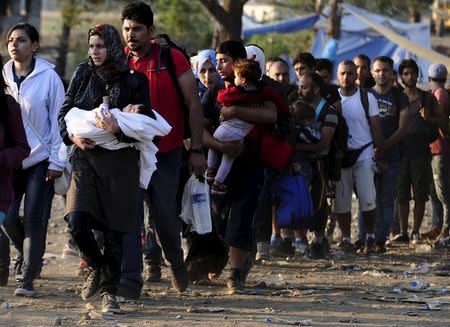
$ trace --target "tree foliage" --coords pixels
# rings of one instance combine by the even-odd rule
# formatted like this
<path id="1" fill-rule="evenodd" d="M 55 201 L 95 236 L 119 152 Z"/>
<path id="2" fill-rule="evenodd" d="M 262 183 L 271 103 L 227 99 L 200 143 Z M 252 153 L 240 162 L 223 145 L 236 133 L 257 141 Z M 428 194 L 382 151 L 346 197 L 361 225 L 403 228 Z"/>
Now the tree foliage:
<path id="1" fill-rule="evenodd" d="M 156 21 L 157 33 L 167 33 L 179 43 L 185 47 L 190 51 L 195 51 L 209 47 L 211 43 L 213 26 L 213 18 L 198 1 L 182 0 L 155 0 L 154 5 L 156 16 Z"/>

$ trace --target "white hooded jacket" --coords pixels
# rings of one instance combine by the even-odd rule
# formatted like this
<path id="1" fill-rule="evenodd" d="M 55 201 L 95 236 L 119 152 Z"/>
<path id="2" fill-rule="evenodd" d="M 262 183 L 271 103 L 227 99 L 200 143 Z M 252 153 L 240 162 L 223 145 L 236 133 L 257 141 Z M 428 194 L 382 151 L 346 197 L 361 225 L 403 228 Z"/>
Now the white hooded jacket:
<path id="1" fill-rule="evenodd" d="M 31 149 L 30 155 L 21 163 L 24 170 L 44 160 L 48 159 L 50 163 L 48 168 L 54 170 L 62 171 L 65 164 L 59 157 L 58 153 L 62 140 L 59 132 L 58 115 L 60 109 L 64 101 L 64 88 L 61 80 L 54 70 L 54 65 L 42 58 L 36 57 L 35 66 L 34 70 L 24 80 L 21 84 L 19 89 L 14 81 L 13 68 L 13 60 L 9 60 L 4 66 L 4 70 L 3 75 L 8 86 L 7 93 L 13 96 L 15 100 L 19 103 L 23 115 L 27 115 L 28 119 L 46 142 L 47 146 L 42 145 L 38 137 L 37 137 L 25 118 L 23 120 L 27 139 Z M 49 147 L 52 153 L 47 152 Z"/>

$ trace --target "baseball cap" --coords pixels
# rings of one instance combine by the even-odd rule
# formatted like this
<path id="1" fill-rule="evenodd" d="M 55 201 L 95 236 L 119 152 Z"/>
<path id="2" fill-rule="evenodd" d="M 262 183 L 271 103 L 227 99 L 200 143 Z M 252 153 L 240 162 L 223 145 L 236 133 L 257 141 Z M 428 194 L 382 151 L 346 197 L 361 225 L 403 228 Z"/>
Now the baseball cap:
<path id="1" fill-rule="evenodd" d="M 430 64 L 428 71 L 428 75 L 430 78 L 437 79 L 442 79 L 446 80 L 447 78 L 447 74 L 448 74 L 446 66 L 442 64 L 432 64 L 431 66 Z"/>

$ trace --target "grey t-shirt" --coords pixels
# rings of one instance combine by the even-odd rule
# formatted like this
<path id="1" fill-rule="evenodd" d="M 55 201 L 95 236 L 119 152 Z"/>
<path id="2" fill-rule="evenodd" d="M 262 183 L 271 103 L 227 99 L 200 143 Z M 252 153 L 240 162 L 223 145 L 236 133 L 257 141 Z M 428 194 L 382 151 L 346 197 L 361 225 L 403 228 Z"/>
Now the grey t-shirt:
<path id="1" fill-rule="evenodd" d="M 407 96 L 400 90 L 396 90 L 392 89 L 388 92 L 384 94 L 379 94 L 373 89 L 370 90 L 377 100 L 382 132 L 385 139 L 387 139 L 399 129 L 399 120 L 400 112 L 409 106 L 409 101 Z M 400 144 L 395 144 L 385 151 L 384 154 L 383 159 L 389 162 L 400 161 Z"/>
<path id="2" fill-rule="evenodd" d="M 413 159 L 426 156 L 431 156 L 429 144 L 429 139 L 426 137 L 430 134 L 427 125 L 429 122 L 424 121 L 419 112 L 422 107 L 426 106 L 430 116 L 434 116 L 436 114 L 437 106 L 437 99 L 430 93 L 420 90 L 420 95 L 416 100 L 410 103 L 410 112 L 406 136 L 403 140 L 401 150 L 404 157 L 409 159 Z"/>

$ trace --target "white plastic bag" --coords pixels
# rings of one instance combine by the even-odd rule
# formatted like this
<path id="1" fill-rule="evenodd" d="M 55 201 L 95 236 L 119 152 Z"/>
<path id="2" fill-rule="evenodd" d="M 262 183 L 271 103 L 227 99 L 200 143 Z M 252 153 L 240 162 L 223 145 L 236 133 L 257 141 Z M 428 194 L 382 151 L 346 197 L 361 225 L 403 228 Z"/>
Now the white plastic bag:
<path id="1" fill-rule="evenodd" d="M 63 169 L 62 176 L 54 180 L 54 188 L 55 194 L 60 195 L 66 195 L 70 185 L 71 177 L 71 172 L 72 168 L 70 162 L 70 157 L 73 153 L 74 146 L 66 146 L 63 142 L 60 147 L 58 155 L 60 160 L 65 164 Z"/>
<path id="2" fill-rule="evenodd" d="M 212 226 L 210 204 L 210 193 L 209 186 L 206 182 L 202 182 L 193 174 L 186 183 L 183 194 L 182 201 L 182 210 L 180 216 L 186 224 L 191 226 L 190 230 L 198 233 L 199 234 L 205 234 L 212 231 Z"/>

